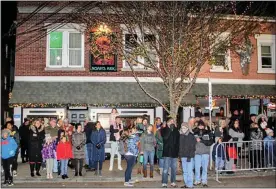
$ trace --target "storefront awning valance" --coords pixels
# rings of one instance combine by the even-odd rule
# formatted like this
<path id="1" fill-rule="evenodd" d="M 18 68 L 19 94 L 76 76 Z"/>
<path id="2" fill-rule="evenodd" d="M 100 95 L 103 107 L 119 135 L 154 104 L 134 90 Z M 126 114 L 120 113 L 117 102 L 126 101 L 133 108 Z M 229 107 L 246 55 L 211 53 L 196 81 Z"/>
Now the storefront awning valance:
<path id="1" fill-rule="evenodd" d="M 62 104 L 91 105 L 120 104 L 138 104 L 158 104 L 144 93 L 138 85 L 137 83 L 131 82 L 56 82 L 15 82 L 10 103 L 13 107 L 19 104 Z M 268 96 L 270 95 L 275 96 L 275 86 L 269 85 L 247 85 L 213 84 L 212 89 L 213 91 L 213 95 L 223 96 L 223 95 L 231 97 L 231 96 L 248 95 L 264 95 Z M 208 84 L 195 84 L 188 95 L 183 99 L 183 104 L 192 105 L 196 105 L 196 100 L 195 96 L 203 96 L 208 95 Z M 142 83 L 145 88 L 152 94 L 164 103 L 168 103 L 169 101 L 165 87 L 162 83 L 156 83 L 151 82 L 147 83 Z"/>

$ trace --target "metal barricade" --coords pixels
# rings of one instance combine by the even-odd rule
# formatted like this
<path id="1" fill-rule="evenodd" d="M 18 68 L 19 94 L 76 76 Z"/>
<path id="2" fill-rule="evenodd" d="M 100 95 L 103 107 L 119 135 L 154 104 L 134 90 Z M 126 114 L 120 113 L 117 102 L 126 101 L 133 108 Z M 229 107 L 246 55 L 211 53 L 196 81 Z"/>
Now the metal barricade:
<path id="1" fill-rule="evenodd" d="M 219 182 L 219 175 L 223 173 L 229 172 L 244 171 L 254 171 L 259 172 L 262 170 L 270 170 L 268 169 L 275 170 L 276 168 L 276 144 L 275 140 L 252 140 L 254 141 L 235 142 L 226 142 L 218 143 L 213 146 L 213 150 L 212 155 L 215 160 L 216 181 Z"/>

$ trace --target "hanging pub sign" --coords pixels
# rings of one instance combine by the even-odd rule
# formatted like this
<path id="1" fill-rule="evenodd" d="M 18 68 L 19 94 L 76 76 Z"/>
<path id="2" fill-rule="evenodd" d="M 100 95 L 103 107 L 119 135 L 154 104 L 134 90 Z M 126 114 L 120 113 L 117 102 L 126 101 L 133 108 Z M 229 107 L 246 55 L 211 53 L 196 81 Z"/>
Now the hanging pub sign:
<path id="1" fill-rule="evenodd" d="M 91 30 L 90 35 L 90 71 L 95 72 L 116 72 L 117 70 L 117 56 L 114 49 L 115 45 L 114 44 L 115 39 L 115 35 L 108 29 L 106 25 L 102 25 L 97 29 L 95 30 Z"/>

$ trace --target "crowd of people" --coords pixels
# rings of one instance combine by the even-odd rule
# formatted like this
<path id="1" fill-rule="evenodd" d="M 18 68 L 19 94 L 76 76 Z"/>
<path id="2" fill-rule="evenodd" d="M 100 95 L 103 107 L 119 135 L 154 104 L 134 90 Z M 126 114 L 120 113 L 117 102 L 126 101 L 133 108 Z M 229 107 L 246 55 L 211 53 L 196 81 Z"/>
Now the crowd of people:
<path id="1" fill-rule="evenodd" d="M 170 176 L 171 187 L 176 187 L 176 175 L 180 161 L 183 174 L 184 188 L 190 188 L 201 185 L 208 188 L 208 168 L 211 145 L 213 147 L 212 156 L 217 170 L 228 170 L 233 173 L 237 167 L 237 161 L 244 146 L 242 142 L 246 137 L 255 142 L 250 144 L 250 163 L 252 170 L 258 171 L 262 168 L 276 165 L 276 158 L 274 134 L 276 127 L 275 115 L 268 120 L 265 115 L 250 115 L 250 128 L 249 132 L 244 133 L 241 111 L 234 111 L 231 118 L 220 117 L 217 124 L 209 125 L 209 120 L 198 110 L 194 117 L 189 118 L 188 122 L 177 125 L 174 118 L 169 118 L 162 123 L 159 117 L 155 118 L 154 125 L 149 124 L 148 116 L 143 116 L 124 124 L 117 110 L 113 108 L 110 117 L 110 133 L 111 153 L 109 171 L 114 171 L 114 158 L 117 154 L 118 170 L 123 170 L 121 163 L 123 156 L 127 163 L 124 186 L 131 187 L 136 183 L 132 178 L 132 172 L 136 164 L 137 174 L 142 174 L 144 178 L 148 177 L 148 164 L 149 166 L 149 178 L 154 178 L 154 158 L 157 156 L 159 172 L 162 176 L 162 187 L 166 188 L 168 184 L 168 177 Z M 4 185 L 13 185 L 13 177 L 17 175 L 17 161 L 20 147 L 22 163 L 29 162 L 31 177 L 41 176 L 40 171 L 43 166 L 47 171 L 46 179 L 53 179 L 53 173 L 57 173 L 63 179 L 68 179 L 68 166 L 75 169 L 75 176 L 82 176 L 83 167 L 86 167 L 87 171 L 95 171 L 96 176 L 102 176 L 102 170 L 105 154 L 106 132 L 99 121 L 95 123 L 87 120 L 84 125 L 69 123 L 68 119 L 60 120 L 54 119 L 39 119 L 31 120 L 25 119 L 19 129 L 14 124 L 12 119 L 8 118 L 2 130 L 1 146 L 2 150 L 2 164 L 5 175 Z M 264 149 L 271 158 L 264 158 L 261 154 Z M 266 166 L 260 167 L 260 161 Z M 234 142 L 226 145 L 223 142 Z"/>

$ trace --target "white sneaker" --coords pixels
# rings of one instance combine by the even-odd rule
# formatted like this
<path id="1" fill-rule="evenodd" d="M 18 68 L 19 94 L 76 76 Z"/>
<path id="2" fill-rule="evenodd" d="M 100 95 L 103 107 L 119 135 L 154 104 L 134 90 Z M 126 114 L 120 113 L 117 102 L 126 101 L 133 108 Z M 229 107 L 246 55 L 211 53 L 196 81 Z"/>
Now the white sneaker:
<path id="1" fill-rule="evenodd" d="M 110 166 L 109 171 L 112 171 L 113 169 L 113 167 L 111 167 Z"/>
<path id="2" fill-rule="evenodd" d="M 17 171 L 14 170 L 13 172 L 13 176 L 16 177 L 17 175 Z"/>
<path id="3" fill-rule="evenodd" d="M 117 170 L 121 170 L 122 172 L 123 168 L 121 166 L 117 168 L 119 169 Z"/>
<path id="4" fill-rule="evenodd" d="M 174 182 L 170 184 L 172 185 L 170 186 L 174 187 L 178 187 L 177 186 Z"/>
<path id="5" fill-rule="evenodd" d="M 127 183 L 131 184 L 135 184 L 136 182 L 137 181 L 129 180 L 129 182 Z"/>
<path id="6" fill-rule="evenodd" d="M 128 183 L 130 182 L 126 182 L 125 181 L 124 186 L 129 187 L 133 187 L 135 185 Z"/>
<path id="7" fill-rule="evenodd" d="M 167 188 L 167 184 L 162 184 L 162 188 Z"/>

